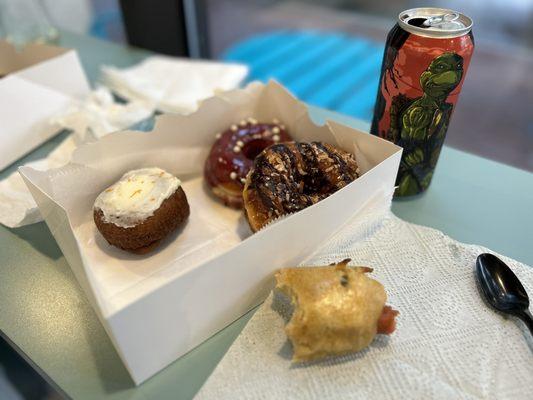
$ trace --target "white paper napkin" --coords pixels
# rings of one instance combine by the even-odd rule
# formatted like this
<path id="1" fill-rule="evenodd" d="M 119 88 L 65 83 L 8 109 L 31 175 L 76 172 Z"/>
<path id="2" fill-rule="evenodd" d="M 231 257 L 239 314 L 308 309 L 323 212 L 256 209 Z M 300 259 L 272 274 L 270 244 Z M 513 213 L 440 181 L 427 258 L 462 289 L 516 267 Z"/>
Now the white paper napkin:
<path id="1" fill-rule="evenodd" d="M 0 223 L 11 228 L 23 226 L 41 221 L 42 219 L 37 206 L 18 171 L 15 171 L 4 179 L 0 181 Z M 45 170 L 63 165 L 69 162 L 70 156 L 76 147 L 77 140 L 74 134 L 71 134 L 53 151 L 46 158 L 26 164 L 37 169 Z"/>
<path id="2" fill-rule="evenodd" d="M 186 114 L 196 110 L 199 101 L 211 96 L 218 91 L 230 90 L 238 87 L 247 75 L 248 69 L 246 65 L 184 59 L 162 56 L 155 56 L 146 59 L 136 66 L 124 69 L 118 69 L 110 66 L 102 68 L 102 81 L 115 92 L 126 99 L 139 99 L 151 103 L 160 111 L 181 113 Z"/>
<path id="3" fill-rule="evenodd" d="M 108 133 L 126 128 L 150 116 L 153 112 L 151 106 L 141 101 L 135 101 L 125 104 L 115 102 L 111 93 L 108 89 L 101 87 L 91 93 L 84 102 L 74 103 L 66 112 L 51 121 L 58 131 L 64 128 L 74 131 L 58 147 L 45 158 L 26 164 L 37 169 L 44 170 L 59 167 L 69 162 L 73 151 L 81 143 L 94 140 Z M 36 204 L 19 174 L 15 171 L 0 182 L 0 223 L 11 228 L 18 227 L 38 222 L 42 219 Z"/>
<path id="4" fill-rule="evenodd" d="M 278 310 L 278 304 L 271 295 L 252 318 L 198 394 L 197 399 L 488 399 L 533 399 L 533 339 L 521 321 L 505 317 L 493 311 L 482 301 L 475 283 L 474 268 L 477 255 L 488 250 L 479 246 L 467 245 L 455 241 L 436 230 L 407 223 L 388 213 L 384 215 L 369 214 L 366 219 L 354 221 L 344 229 L 309 261 L 308 265 L 324 265 L 350 257 L 354 264 L 374 267 L 373 276 L 383 283 L 388 294 L 388 302 L 400 311 L 396 332 L 391 337 L 379 335 L 368 349 L 353 355 L 305 365 L 291 365 L 292 350 L 284 332 L 284 321 Z M 533 268 L 502 256 L 515 272 L 529 292 L 533 293 Z"/>
<path id="5" fill-rule="evenodd" d="M 95 140 L 103 136 L 108 133 L 120 130 L 128 127 L 151 116 L 155 110 L 151 104 L 141 100 L 136 100 L 125 103 L 119 103 L 115 101 L 112 94 L 108 88 L 102 86 L 93 91 L 83 103 L 74 104 L 65 114 L 58 117 L 53 120 L 56 125 L 62 128 L 66 128 L 72 130 L 82 142 Z"/>

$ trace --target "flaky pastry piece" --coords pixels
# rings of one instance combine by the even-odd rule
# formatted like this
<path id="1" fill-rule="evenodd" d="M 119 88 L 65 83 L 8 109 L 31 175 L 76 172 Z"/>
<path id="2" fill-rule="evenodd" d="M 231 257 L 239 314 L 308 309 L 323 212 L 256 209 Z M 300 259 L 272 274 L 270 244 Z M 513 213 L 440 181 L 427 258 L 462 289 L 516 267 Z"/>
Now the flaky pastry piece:
<path id="1" fill-rule="evenodd" d="M 295 308 L 292 316 L 285 328 L 286 333 L 293 346 L 293 362 L 309 361 L 358 351 L 368 346 L 372 341 L 377 333 L 390 334 L 395 330 L 395 318 L 398 312 L 385 304 L 387 297 L 382 284 L 365 275 L 373 269 L 366 267 L 348 267 L 349 258 L 335 265 L 320 267 L 305 267 L 280 269 L 276 274 L 277 289 L 289 296 Z"/>

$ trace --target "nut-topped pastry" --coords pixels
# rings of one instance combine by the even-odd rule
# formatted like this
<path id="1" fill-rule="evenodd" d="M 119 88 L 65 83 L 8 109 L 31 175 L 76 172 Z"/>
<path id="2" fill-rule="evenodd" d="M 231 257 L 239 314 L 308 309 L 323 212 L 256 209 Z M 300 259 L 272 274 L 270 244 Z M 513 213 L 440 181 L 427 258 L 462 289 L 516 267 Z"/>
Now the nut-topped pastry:
<path id="1" fill-rule="evenodd" d="M 171 174 L 159 168 L 145 168 L 130 171 L 123 175 L 121 179 L 103 191 L 97 198 L 94 205 L 93 215 L 96 226 L 105 239 L 112 245 L 133 253 L 144 254 L 154 249 L 161 240 L 185 222 L 190 212 L 187 200 L 179 179 Z"/>
<path id="2" fill-rule="evenodd" d="M 377 334 L 391 334 L 395 329 L 395 318 L 398 312 L 385 304 L 387 296 L 382 285 L 366 275 L 373 269 L 365 267 L 348 267 L 349 258 L 335 265 L 324 267 L 306 267 L 282 269 L 276 273 L 277 288 L 290 297 L 295 309 L 285 331 L 293 346 L 293 361 L 307 361 L 359 351 L 368 346 Z"/>

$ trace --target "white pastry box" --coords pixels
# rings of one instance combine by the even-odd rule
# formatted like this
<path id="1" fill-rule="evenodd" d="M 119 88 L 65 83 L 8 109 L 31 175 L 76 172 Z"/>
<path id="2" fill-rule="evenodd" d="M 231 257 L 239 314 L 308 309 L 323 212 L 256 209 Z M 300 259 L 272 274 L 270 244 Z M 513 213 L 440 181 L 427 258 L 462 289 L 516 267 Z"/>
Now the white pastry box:
<path id="1" fill-rule="evenodd" d="M 306 106 L 294 98 L 279 84 L 271 81 L 267 86 L 255 82 L 244 89 L 227 92 L 204 101 L 196 113 L 185 116 L 164 114 L 158 117 L 154 129 L 148 133 L 129 131 L 113 133 L 93 143 L 82 146 L 74 154 L 71 163 L 61 168 L 42 172 L 26 167 L 19 169 L 40 209 L 41 213 L 97 313 L 134 381 L 139 384 L 202 342 L 264 300 L 273 286 L 273 272 L 280 267 L 297 265 L 310 256 L 349 219 L 370 203 L 378 201 L 389 207 L 402 149 L 375 136 L 332 122 L 319 127 L 310 120 Z M 298 141 L 324 141 L 355 153 L 363 176 L 331 196 L 313 206 L 275 222 L 257 233 L 252 234 L 241 212 L 224 207 L 211 196 L 203 181 L 203 165 L 216 134 L 248 116 L 260 121 L 269 121 L 276 118 L 286 125 L 290 134 Z M 191 215 L 185 227 L 169 237 L 154 253 L 142 256 L 130 254 L 109 246 L 96 229 L 92 215 L 93 204 L 98 194 L 129 170 L 149 166 L 160 167 L 180 177 L 191 208 Z"/>
<path id="2" fill-rule="evenodd" d="M 0 142 L 0 170 L 4 168 L 54 135 L 58 133 L 58 126 L 50 122 L 52 118 L 65 111 L 73 101 L 81 100 L 90 92 L 90 87 L 76 52 L 72 50 L 43 44 L 31 44 L 18 51 L 9 43 L 0 39 L 0 100 Z"/>

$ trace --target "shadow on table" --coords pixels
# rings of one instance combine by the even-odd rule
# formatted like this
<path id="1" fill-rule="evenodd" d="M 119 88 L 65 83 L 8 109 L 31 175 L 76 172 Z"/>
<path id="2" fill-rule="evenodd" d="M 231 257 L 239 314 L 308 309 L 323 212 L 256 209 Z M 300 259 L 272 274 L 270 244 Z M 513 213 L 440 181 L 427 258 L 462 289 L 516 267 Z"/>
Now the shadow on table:
<path id="1" fill-rule="evenodd" d="M 62 257 L 62 253 L 46 224 L 44 222 L 28 225 L 22 227 L 9 229 L 16 235 L 32 246 L 37 251 L 54 260 L 56 260 Z"/>
<path id="2" fill-rule="evenodd" d="M 87 322 L 83 324 L 84 334 L 93 357 L 103 390 L 109 394 L 135 388 L 134 383 L 128 373 L 106 332 L 92 308 L 88 305 L 83 307 L 80 310 L 82 320 Z"/>
<path id="3" fill-rule="evenodd" d="M 15 400 L 22 398 L 27 399 L 42 400 L 55 398 L 59 399 L 59 396 L 33 368 L 14 350 L 2 336 L 0 336 L 0 398 L 8 400 L 10 399 Z"/>

